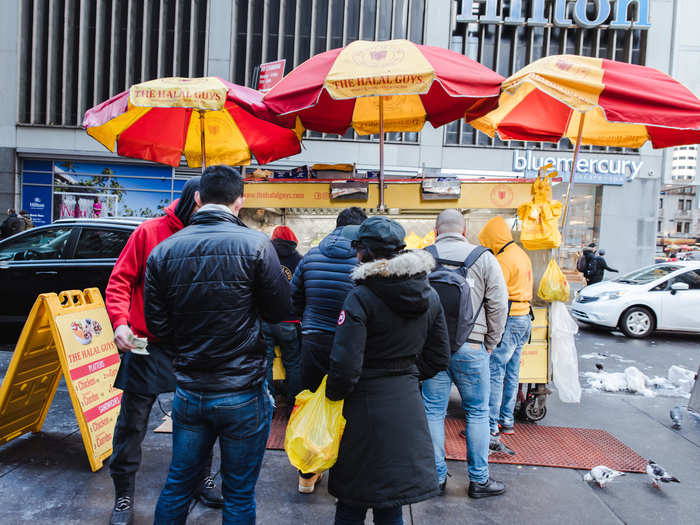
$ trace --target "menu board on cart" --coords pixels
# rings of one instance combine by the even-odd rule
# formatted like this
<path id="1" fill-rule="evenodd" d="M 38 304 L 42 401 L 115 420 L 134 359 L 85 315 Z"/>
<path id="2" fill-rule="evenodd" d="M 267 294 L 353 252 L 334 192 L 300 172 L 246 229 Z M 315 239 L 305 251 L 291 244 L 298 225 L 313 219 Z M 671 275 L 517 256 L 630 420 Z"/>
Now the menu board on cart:
<path id="1" fill-rule="evenodd" d="M 77 291 L 43 294 L 38 297 L 26 322 L 0 390 L 0 445 L 28 432 L 40 431 L 62 376 L 64 376 L 92 471 L 97 471 L 111 454 L 113 433 L 121 402 L 121 391 L 113 387 L 120 360 L 113 333 L 99 289 L 93 288 L 83 292 Z"/>

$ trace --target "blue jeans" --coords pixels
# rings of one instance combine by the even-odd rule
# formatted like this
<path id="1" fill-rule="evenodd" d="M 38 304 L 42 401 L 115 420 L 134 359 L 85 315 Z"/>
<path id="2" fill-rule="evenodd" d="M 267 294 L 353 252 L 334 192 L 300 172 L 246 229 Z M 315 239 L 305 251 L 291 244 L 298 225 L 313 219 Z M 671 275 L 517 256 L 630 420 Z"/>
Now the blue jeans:
<path id="1" fill-rule="evenodd" d="M 514 426 L 514 410 L 518 392 L 520 364 L 523 347 L 529 340 L 532 323 L 529 315 L 508 316 L 502 340 L 490 355 L 490 397 L 489 404 L 490 408 L 489 419 L 490 431 L 494 434 L 499 433 L 498 424 L 500 423 L 505 426 Z"/>
<path id="2" fill-rule="evenodd" d="M 368 507 L 359 507 L 348 505 L 338 500 L 336 507 L 336 512 L 334 525 L 364 525 Z M 373 509 L 374 525 L 403 525 L 402 510 L 401 505 L 396 507 Z"/>
<path id="3" fill-rule="evenodd" d="M 263 323 L 263 332 L 267 346 L 267 382 L 271 392 L 274 396 L 273 379 L 273 371 L 274 349 L 276 345 L 280 346 L 281 358 L 285 369 L 288 406 L 290 410 L 293 406 L 295 397 L 301 390 L 301 358 L 300 343 L 296 323 L 283 323 L 273 324 Z"/>
<path id="4" fill-rule="evenodd" d="M 444 424 L 452 381 L 456 385 L 459 391 L 466 417 L 466 437 L 468 472 L 471 482 L 484 483 L 489 479 L 488 461 L 489 441 L 488 410 L 489 394 L 489 356 L 484 346 L 465 343 L 451 358 L 448 370 L 440 372 L 432 378 L 423 382 L 422 389 L 428 424 L 433 444 L 439 483 L 445 482 L 447 471 L 444 446 L 445 437 Z"/>
<path id="5" fill-rule="evenodd" d="M 217 437 L 220 443 L 221 456 L 222 491 L 225 502 L 223 510 L 223 524 L 255 524 L 255 489 L 269 432 L 273 408 L 271 397 L 264 384 L 254 389 L 238 392 L 196 392 L 177 387 L 172 407 L 173 421 L 173 454 L 166 482 L 156 506 L 154 523 L 166 525 L 185 524 L 190 502 L 201 480 L 201 470 Z"/>

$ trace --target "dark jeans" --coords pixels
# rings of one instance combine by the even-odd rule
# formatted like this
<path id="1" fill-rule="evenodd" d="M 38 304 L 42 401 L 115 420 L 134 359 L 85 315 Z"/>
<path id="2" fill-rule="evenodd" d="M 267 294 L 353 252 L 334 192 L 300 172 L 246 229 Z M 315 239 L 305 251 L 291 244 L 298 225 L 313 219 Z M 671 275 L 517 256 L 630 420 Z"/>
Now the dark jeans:
<path id="1" fill-rule="evenodd" d="M 288 405 L 291 411 L 296 396 L 301 390 L 301 361 L 299 337 L 296 323 L 283 323 L 273 324 L 263 323 L 263 331 L 267 346 L 267 381 L 270 391 L 274 396 L 273 377 L 273 370 L 274 350 L 275 346 L 279 346 L 282 360 L 285 369 Z"/>
<path id="2" fill-rule="evenodd" d="M 302 355 L 301 376 L 301 380 L 302 388 L 311 390 L 312 392 L 318 389 L 323 378 L 328 372 L 330 354 L 335 334 L 334 332 L 318 331 L 311 331 L 307 332 L 302 332 L 301 355 Z"/>
<path id="3" fill-rule="evenodd" d="M 222 492 L 225 501 L 223 511 L 223 524 L 255 524 L 255 486 L 258 478 L 269 433 L 273 408 L 272 399 L 264 383 L 254 389 L 237 392 L 196 392 L 177 387 L 173 404 L 173 454 L 167 479 L 156 506 L 154 524 L 185 524 L 189 505 L 198 485 L 200 471 L 215 440 L 219 438 L 221 453 Z"/>
<path id="4" fill-rule="evenodd" d="M 116 422 L 113 441 L 113 451 L 109 467 L 111 475 L 114 481 L 116 491 L 120 494 L 127 494 L 133 497 L 135 475 L 140 465 L 142 454 L 141 445 L 146 433 L 150 412 L 158 395 L 152 394 L 143 394 L 127 391 L 123 391 L 120 411 Z"/>
<path id="5" fill-rule="evenodd" d="M 141 446 L 146 433 L 150 414 L 153 405 L 157 398 L 156 394 L 146 394 L 124 391 L 122 397 L 120 410 L 115 427 L 113 442 L 113 451 L 109 467 L 114 484 L 116 493 L 134 496 L 135 486 L 135 476 L 141 463 L 142 453 Z M 209 456 L 202 472 L 202 476 L 210 475 L 213 451 Z"/>
<path id="6" fill-rule="evenodd" d="M 364 525 L 368 507 L 362 507 L 350 506 L 338 500 L 336 506 L 335 525 Z M 374 525 L 403 525 L 402 510 L 401 506 L 387 508 L 373 509 Z"/>

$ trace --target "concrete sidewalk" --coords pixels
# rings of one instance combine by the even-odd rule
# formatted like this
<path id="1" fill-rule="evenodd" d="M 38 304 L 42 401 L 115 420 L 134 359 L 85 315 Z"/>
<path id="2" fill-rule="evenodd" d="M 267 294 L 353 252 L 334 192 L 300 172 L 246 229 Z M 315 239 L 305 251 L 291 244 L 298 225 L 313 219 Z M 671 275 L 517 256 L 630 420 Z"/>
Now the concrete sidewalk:
<path id="1" fill-rule="evenodd" d="M 653 488 L 644 475 L 630 474 L 603 490 L 582 481 L 583 471 L 509 465 L 491 465 L 492 476 L 507 483 L 506 496 L 482 500 L 470 500 L 465 493 L 466 464 L 450 461 L 447 495 L 412 506 L 414 524 L 443 524 L 458 523 L 491 524 L 523 523 L 560 524 L 566 521 L 579 524 L 695 524 L 700 513 L 700 421 L 694 417 L 686 417 L 682 431 L 670 430 L 669 407 L 688 401 L 672 398 L 654 398 L 586 393 L 580 405 L 563 405 L 553 396 L 549 399 L 547 416 L 542 424 L 605 429 L 643 456 L 654 459 L 682 481 L 659 490 Z M 113 490 L 107 467 L 91 474 L 66 388 L 63 383 L 59 388 L 42 432 L 21 437 L 0 448 L 0 523 L 107 524 L 113 500 Z M 283 451 L 267 451 L 257 489 L 258 524 L 332 524 L 335 500 L 327 493 L 325 480 L 315 495 L 303 496 L 296 492 L 296 472 L 289 464 Z M 162 414 L 156 403 L 144 444 L 142 468 L 137 477 L 136 524 L 152 523 L 153 511 L 170 462 L 170 435 L 150 432 L 161 422 Z M 188 523 L 207 524 L 220 522 L 220 512 L 197 505 L 191 513 Z M 12 354 L 0 351 L 0 378 L 4 375 Z M 162 408 L 169 410 L 172 396 L 161 396 Z M 405 507 L 405 522 L 410 523 L 409 509 Z"/>

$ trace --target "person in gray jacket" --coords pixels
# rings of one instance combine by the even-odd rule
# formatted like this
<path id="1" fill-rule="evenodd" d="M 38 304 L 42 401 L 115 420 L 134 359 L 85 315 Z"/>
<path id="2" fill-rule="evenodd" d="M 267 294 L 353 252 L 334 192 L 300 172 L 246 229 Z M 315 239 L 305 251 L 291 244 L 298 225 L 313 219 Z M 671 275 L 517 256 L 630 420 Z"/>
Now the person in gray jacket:
<path id="1" fill-rule="evenodd" d="M 444 423 L 452 382 L 458 387 L 466 415 L 466 437 L 469 484 L 468 495 L 473 498 L 499 495 L 505 492 L 504 484 L 489 477 L 488 461 L 489 447 L 489 404 L 490 386 L 489 355 L 501 340 L 506 324 L 508 309 L 508 290 L 497 258 L 489 251 L 485 251 L 468 270 L 467 281 L 470 286 L 473 310 L 478 316 L 468 340 L 452 355 L 448 369 L 423 382 L 422 391 L 428 424 L 432 439 L 441 494 L 445 490 L 447 471 L 444 446 Z M 464 261 L 476 247 L 466 239 L 466 222 L 462 214 L 456 209 L 446 209 L 438 216 L 435 227 L 436 239 L 435 245 L 439 259 L 453 261 Z"/>

